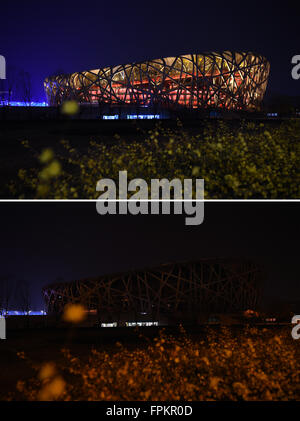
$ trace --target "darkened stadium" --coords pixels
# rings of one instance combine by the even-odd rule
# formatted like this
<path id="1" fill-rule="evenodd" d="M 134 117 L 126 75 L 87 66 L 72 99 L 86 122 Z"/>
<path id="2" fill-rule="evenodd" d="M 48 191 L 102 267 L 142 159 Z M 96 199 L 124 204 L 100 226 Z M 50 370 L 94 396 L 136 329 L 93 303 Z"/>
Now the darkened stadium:
<path id="1" fill-rule="evenodd" d="M 100 69 L 69 74 L 54 75 L 46 79 L 44 85 L 49 104 L 56 106 L 67 100 L 74 100 L 82 104 L 89 104 L 108 105 L 112 107 L 121 106 L 126 108 L 135 107 L 157 107 L 161 110 L 165 109 L 173 110 L 184 109 L 193 110 L 211 108 L 216 108 L 226 110 L 256 110 L 263 99 L 267 85 L 270 67 L 269 63 L 263 56 L 252 53 L 224 51 L 220 53 L 214 52 L 199 54 L 190 54 L 158 59 L 137 63 L 107 67 Z"/>
<path id="2" fill-rule="evenodd" d="M 49 314 L 62 314 L 65 306 L 70 303 L 81 303 L 90 313 L 97 313 L 98 321 L 117 325 L 146 323 L 165 324 L 175 324 L 183 322 L 199 323 L 211 313 L 221 313 L 225 314 L 257 309 L 260 299 L 260 290 L 262 273 L 260 268 L 256 263 L 241 259 L 202 259 L 196 262 L 172 263 L 155 268 L 99 277 L 99 278 L 52 284 L 44 288 L 43 292 Z"/>

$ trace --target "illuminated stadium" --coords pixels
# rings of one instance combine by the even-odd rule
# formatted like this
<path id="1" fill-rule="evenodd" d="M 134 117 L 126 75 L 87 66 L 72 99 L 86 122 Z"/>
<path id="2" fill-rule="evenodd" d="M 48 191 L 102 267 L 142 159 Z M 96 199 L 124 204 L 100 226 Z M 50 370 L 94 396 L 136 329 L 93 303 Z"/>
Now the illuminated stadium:
<path id="1" fill-rule="evenodd" d="M 67 100 L 74 100 L 82 104 L 98 104 L 99 107 L 108 106 L 112 108 L 120 107 L 127 108 L 134 107 L 135 111 L 148 109 L 169 110 L 198 110 L 203 109 L 238 110 L 257 110 L 264 96 L 267 85 L 270 67 L 269 63 L 263 56 L 251 53 L 225 51 L 221 53 L 212 52 L 201 54 L 190 54 L 104 68 L 88 71 L 50 76 L 44 82 L 48 103 L 53 106 L 59 105 Z"/>
<path id="2" fill-rule="evenodd" d="M 195 262 L 173 263 L 162 265 L 155 268 L 111 275 L 102 276 L 98 278 L 81 280 L 65 283 L 56 283 L 47 286 L 42 290 L 49 315 L 62 314 L 66 305 L 70 303 L 81 303 L 89 313 L 96 314 L 100 323 L 119 325 L 129 324 L 133 325 L 139 322 L 161 324 L 175 324 L 183 322 L 189 322 L 198 323 L 206 315 L 216 313 L 228 314 L 257 309 L 260 300 L 261 282 L 262 274 L 261 269 L 256 263 L 241 259 L 202 259 Z"/>

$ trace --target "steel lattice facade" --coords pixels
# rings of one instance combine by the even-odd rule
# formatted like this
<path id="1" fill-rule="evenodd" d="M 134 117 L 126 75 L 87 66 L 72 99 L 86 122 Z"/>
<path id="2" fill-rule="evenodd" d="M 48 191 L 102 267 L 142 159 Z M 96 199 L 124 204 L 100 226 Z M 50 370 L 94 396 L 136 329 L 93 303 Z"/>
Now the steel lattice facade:
<path id="1" fill-rule="evenodd" d="M 96 310 L 100 321 L 140 320 L 142 315 L 147 315 L 148 320 L 167 320 L 169 324 L 173 321 L 196 320 L 201 313 L 217 312 L 222 313 L 232 313 L 257 308 L 260 299 L 261 269 L 256 263 L 245 260 L 211 259 L 203 259 L 196 262 L 167 264 L 150 270 L 133 271 L 126 273 L 65 283 L 52 284 L 44 288 L 43 292 L 49 314 L 58 314 L 62 313 L 66 304 L 71 303 L 81 303 L 89 310 Z"/>
<path id="2" fill-rule="evenodd" d="M 263 56 L 252 53 L 232 52 L 227 51 L 220 53 L 190 54 L 147 61 L 140 63 L 135 63 L 64 75 L 57 75 L 46 78 L 44 85 L 49 105 L 58 105 L 67 100 L 75 100 L 80 103 L 97 104 L 108 104 L 112 106 L 129 106 L 146 107 L 157 106 L 168 109 L 188 109 L 217 108 L 229 110 L 250 110 L 257 109 L 263 98 L 266 89 L 270 67 L 269 63 Z"/>

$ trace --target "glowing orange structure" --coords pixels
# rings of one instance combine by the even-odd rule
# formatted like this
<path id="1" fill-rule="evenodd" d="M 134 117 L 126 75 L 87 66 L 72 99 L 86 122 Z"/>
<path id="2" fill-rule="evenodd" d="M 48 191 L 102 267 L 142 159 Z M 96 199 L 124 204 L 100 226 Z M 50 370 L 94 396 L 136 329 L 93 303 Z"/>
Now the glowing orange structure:
<path id="1" fill-rule="evenodd" d="M 46 78 L 44 85 L 49 105 L 58 105 L 67 100 L 75 100 L 80 103 L 101 104 L 144 107 L 158 105 L 162 108 L 176 109 L 185 108 L 189 109 L 210 108 L 218 108 L 232 110 L 249 110 L 256 109 L 263 98 L 266 89 L 270 67 L 269 63 L 265 58 L 258 54 L 226 51 L 221 53 L 190 54 L 110 67 L 88 71 L 84 71 L 67 75 L 57 75 Z"/>

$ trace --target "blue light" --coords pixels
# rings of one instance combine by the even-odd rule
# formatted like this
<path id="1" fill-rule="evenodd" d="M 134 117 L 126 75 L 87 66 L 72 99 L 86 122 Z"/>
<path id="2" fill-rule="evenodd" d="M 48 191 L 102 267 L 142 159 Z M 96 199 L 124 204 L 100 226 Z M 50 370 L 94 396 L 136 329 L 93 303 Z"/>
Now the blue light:
<path id="1" fill-rule="evenodd" d="M 20 107 L 48 107 L 48 103 L 46 102 L 39 102 L 31 101 L 33 102 L 15 101 L 9 101 L 5 100 L 0 102 L 0 106 Z"/>
<path id="2" fill-rule="evenodd" d="M 142 114 L 140 115 L 127 115 L 127 119 L 159 119 L 160 117 L 160 115 L 146 114 Z"/>
<path id="3" fill-rule="evenodd" d="M 117 115 L 103 115 L 103 119 L 106 120 L 112 120 L 119 119 L 119 116 Z"/>
<path id="4" fill-rule="evenodd" d="M 5 311 L 5 316 L 22 316 L 26 315 L 33 316 L 39 316 L 48 314 L 43 310 L 39 311 L 32 311 L 30 310 L 29 312 L 23 311 L 10 310 L 6 312 Z"/>

